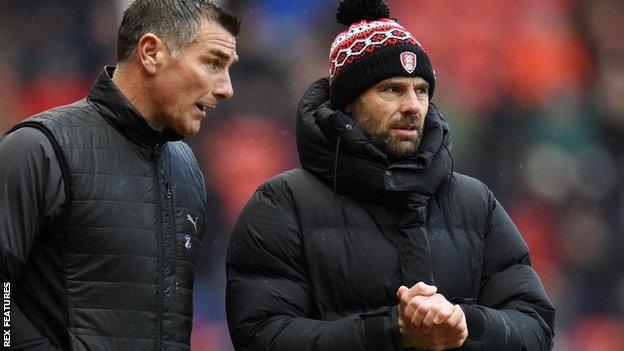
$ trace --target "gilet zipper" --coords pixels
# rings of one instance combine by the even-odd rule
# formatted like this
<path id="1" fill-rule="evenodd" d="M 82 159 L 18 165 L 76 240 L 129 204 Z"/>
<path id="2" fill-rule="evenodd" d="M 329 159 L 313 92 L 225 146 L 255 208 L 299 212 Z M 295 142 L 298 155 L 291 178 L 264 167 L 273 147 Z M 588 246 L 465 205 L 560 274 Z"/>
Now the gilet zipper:
<path id="1" fill-rule="evenodd" d="M 157 214 L 159 231 L 157 239 L 159 254 L 158 262 L 159 266 L 158 271 L 157 304 L 157 334 L 155 350 L 161 350 L 162 340 L 162 323 L 163 325 L 162 317 L 163 311 L 165 283 L 164 280 L 164 253 L 163 232 L 162 209 L 160 183 L 158 173 L 158 159 L 157 157 L 160 144 L 156 143 L 152 152 L 153 167 L 155 183 L 157 203 Z"/>

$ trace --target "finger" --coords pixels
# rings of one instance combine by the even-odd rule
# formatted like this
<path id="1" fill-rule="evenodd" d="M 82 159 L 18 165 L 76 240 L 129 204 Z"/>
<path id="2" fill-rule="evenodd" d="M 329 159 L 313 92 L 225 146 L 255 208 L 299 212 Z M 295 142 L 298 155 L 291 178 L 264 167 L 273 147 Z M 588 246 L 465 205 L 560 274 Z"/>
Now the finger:
<path id="1" fill-rule="evenodd" d="M 465 321 L 461 321 L 454 329 L 460 336 L 460 338 L 464 338 L 468 333 L 467 325 Z"/>
<path id="2" fill-rule="evenodd" d="M 447 320 L 443 322 L 445 325 L 451 328 L 455 328 L 457 327 L 459 323 L 461 323 L 464 317 L 463 309 L 458 305 L 454 305 L 453 308 L 452 314 L 449 316 Z"/>
<path id="3" fill-rule="evenodd" d="M 411 319 L 411 314 L 412 314 L 414 309 L 410 308 L 410 302 L 409 293 L 406 291 L 404 291 L 400 298 L 399 305 L 399 313 L 401 313 L 405 316 L 410 316 L 410 317 L 405 319 Z"/>
<path id="4" fill-rule="evenodd" d="M 437 325 L 441 325 L 446 324 L 447 320 L 452 316 L 455 311 L 455 310 L 454 306 L 447 302 L 444 305 L 438 312 L 434 317 L 433 322 L 433 324 Z M 459 321 L 461 318 L 457 321 L 457 323 L 453 323 L 452 327 L 453 326 L 455 326 Z"/>
<path id="5" fill-rule="evenodd" d="M 400 286 L 397 292 L 397 299 L 400 300 L 401 300 L 402 295 L 407 291 L 409 291 L 409 289 L 408 288 L 404 286 Z"/>
<path id="6" fill-rule="evenodd" d="M 408 301 L 404 301 L 402 297 L 404 296 L 409 289 L 404 286 L 400 286 L 397 292 L 397 297 L 399 301 L 397 308 L 399 316 L 399 317 L 403 317 L 405 314 L 405 308 L 407 304 Z"/>
<path id="7" fill-rule="evenodd" d="M 458 334 L 458 337 L 457 337 L 455 342 L 450 345 L 451 347 L 456 348 L 461 348 L 466 340 L 468 336 L 468 332 L 467 328 L 464 328 L 462 332 Z"/>
<path id="8" fill-rule="evenodd" d="M 456 336 L 452 338 L 456 340 L 453 344 L 454 348 L 460 348 L 466 340 L 468 336 L 468 330 L 465 321 L 461 321 L 455 328 L 454 331 Z"/>
<path id="9" fill-rule="evenodd" d="M 415 291 L 413 292 L 418 295 L 430 296 L 434 295 L 437 291 L 437 287 L 435 286 L 429 285 L 423 282 L 418 282 L 418 283 L 414 285 L 415 286 L 411 289 Z"/>
<path id="10" fill-rule="evenodd" d="M 427 297 L 418 296 L 410 300 L 410 304 L 415 308 L 411 321 L 413 327 L 417 329 L 421 327 L 422 322 L 429 311 L 434 305 L 440 302 L 441 295 L 435 295 Z M 413 304 L 413 301 L 417 301 L 417 304 Z"/>
<path id="11" fill-rule="evenodd" d="M 411 299 L 408 302 L 404 310 L 404 316 L 405 316 L 407 320 L 412 320 L 414 314 L 421 304 L 422 303 L 428 299 L 428 297 L 424 296 L 416 296 Z"/>
<path id="12" fill-rule="evenodd" d="M 449 315 L 452 314 L 453 306 L 445 300 L 442 300 L 432 306 L 431 307 L 423 319 L 421 328 L 427 333 L 431 332 L 432 328 L 435 324 L 434 321 L 437 315 L 442 311 L 448 310 L 445 313 Z"/>
<path id="13" fill-rule="evenodd" d="M 412 288 L 405 290 L 403 286 L 399 288 L 397 294 L 399 297 L 401 303 L 407 305 L 411 299 L 417 296 L 429 296 L 433 295 L 437 291 L 437 287 L 428 285 L 422 282 L 418 282 L 420 283 L 415 284 Z"/>
<path id="14" fill-rule="evenodd" d="M 464 313 L 461 307 L 457 306 L 457 308 L 461 310 L 461 315 L 460 322 L 456 325 L 454 329 L 459 333 L 462 335 L 466 334 L 468 333 L 467 324 L 466 318 Z"/>
<path id="15" fill-rule="evenodd" d="M 410 308 L 409 306 L 412 299 L 417 296 L 430 296 L 434 295 L 437 290 L 437 287 L 428 285 L 423 282 L 419 282 L 409 289 L 408 290 L 402 289 L 402 287 L 399 288 L 400 296 L 400 304 L 407 306 L 405 312 L 405 316 L 411 316 L 415 308 Z"/>
<path id="16" fill-rule="evenodd" d="M 469 334 L 466 321 L 465 322 L 465 318 L 460 324 L 461 328 L 460 341 L 461 339 L 460 346 L 463 344 L 469 335 Z"/>
<path id="17" fill-rule="evenodd" d="M 398 289 L 397 294 L 397 296 L 399 299 L 398 311 L 404 315 L 407 315 L 408 311 L 406 309 L 408 305 L 411 298 L 409 293 L 410 289 L 404 286 L 402 286 Z M 409 315 L 411 316 L 411 312 L 409 312 L 410 314 Z"/>
<path id="18" fill-rule="evenodd" d="M 401 286 L 397 292 L 398 298 L 399 296 L 400 303 L 404 303 L 402 304 L 407 305 L 412 297 L 416 296 L 417 295 L 412 292 L 412 289 L 409 289 L 404 286 Z"/>

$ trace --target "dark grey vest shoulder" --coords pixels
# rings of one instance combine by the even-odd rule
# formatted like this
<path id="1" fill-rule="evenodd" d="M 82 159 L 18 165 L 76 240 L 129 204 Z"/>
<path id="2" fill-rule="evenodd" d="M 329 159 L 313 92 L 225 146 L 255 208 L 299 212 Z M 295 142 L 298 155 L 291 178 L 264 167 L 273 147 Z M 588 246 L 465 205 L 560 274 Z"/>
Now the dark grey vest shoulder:
<path id="1" fill-rule="evenodd" d="M 64 296 L 54 296 L 66 310 L 64 320 L 58 321 L 66 326 L 67 346 L 73 350 L 157 350 L 189 348 L 192 319 L 192 295 L 195 261 L 206 225 L 205 185 L 199 167 L 189 147 L 182 142 L 170 142 L 148 148 L 134 143 L 108 123 L 86 99 L 77 103 L 45 112 L 26 121 L 23 125 L 37 127 L 49 136 L 60 154 L 67 195 L 66 217 L 57 235 L 64 266 L 57 267 L 63 278 Z"/>

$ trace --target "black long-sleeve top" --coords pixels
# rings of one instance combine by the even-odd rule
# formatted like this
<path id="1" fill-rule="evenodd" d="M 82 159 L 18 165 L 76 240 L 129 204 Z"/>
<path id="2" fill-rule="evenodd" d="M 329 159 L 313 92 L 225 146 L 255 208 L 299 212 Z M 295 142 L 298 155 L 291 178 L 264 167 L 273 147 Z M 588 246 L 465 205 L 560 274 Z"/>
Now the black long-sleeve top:
<path id="1" fill-rule="evenodd" d="M 19 277 L 21 269 L 27 261 L 31 249 L 46 227 L 53 226 L 60 217 L 65 201 L 64 185 L 60 166 L 51 142 L 40 130 L 33 128 L 20 128 L 14 132 L 0 138 L 0 248 L 6 261 L 1 263 L 0 280 L 13 283 Z M 28 320 L 16 304 L 12 302 L 10 311 L 11 321 L 11 349 L 55 349 L 52 345 Z"/>

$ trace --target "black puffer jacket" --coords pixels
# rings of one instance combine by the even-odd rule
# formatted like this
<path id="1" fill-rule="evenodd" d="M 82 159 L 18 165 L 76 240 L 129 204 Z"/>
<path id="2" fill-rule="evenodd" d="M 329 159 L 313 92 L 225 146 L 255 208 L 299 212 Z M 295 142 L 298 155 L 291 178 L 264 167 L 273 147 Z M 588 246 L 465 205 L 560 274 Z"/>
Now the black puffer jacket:
<path id="1" fill-rule="evenodd" d="M 467 317 L 469 338 L 464 345 L 464 350 L 547 350 L 552 346 L 554 310 L 538 277 L 530 265 L 528 248 L 510 218 L 485 185 L 472 178 L 453 172 L 448 149 L 450 143 L 448 125 L 433 105 L 427 115 L 423 141 L 416 155 L 408 161 L 390 164 L 348 117 L 328 108 L 327 80 L 320 80 L 307 91 L 299 107 L 298 124 L 298 146 L 302 167 L 278 175 L 259 188 L 245 208 L 233 232 L 227 259 L 227 303 L 228 321 L 234 345 L 241 350 L 401 350 L 397 327 L 396 292 L 400 285 L 411 286 L 419 281 L 434 284 L 447 299 L 461 305 Z"/>

